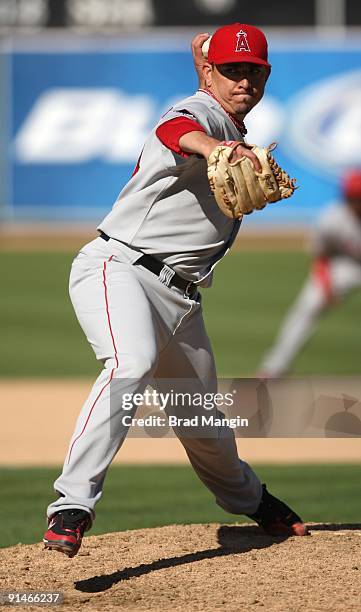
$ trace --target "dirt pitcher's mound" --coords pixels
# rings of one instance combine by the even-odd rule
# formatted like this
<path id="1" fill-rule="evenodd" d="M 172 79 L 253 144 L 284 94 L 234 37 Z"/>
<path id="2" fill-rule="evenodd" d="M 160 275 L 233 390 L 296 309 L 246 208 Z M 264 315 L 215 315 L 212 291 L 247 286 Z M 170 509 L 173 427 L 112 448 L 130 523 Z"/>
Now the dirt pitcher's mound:
<path id="1" fill-rule="evenodd" d="M 0 550 L 0 590 L 62 592 L 64 596 L 64 603 L 55 607 L 59 611 L 93 611 L 100 612 L 114 610 L 209 612 L 219 609 L 231 612 L 262 610 L 283 612 L 312 611 L 360 611 L 360 565 L 361 525 L 311 525 L 311 536 L 285 539 L 266 536 L 255 526 L 221 526 L 216 524 L 173 526 L 86 537 L 80 553 L 72 560 L 57 552 L 45 551 L 40 544 L 28 546 L 22 545 Z M 44 610 L 44 606 L 26 605 L 27 610 Z"/>

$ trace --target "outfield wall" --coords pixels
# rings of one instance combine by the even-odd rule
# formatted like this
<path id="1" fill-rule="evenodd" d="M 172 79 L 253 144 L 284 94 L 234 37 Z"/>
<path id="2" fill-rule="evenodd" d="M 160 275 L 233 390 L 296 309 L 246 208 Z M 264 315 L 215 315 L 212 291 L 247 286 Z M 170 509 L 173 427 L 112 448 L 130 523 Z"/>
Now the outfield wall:
<path id="1" fill-rule="evenodd" d="M 189 45 L 194 31 L 173 29 L 120 35 L 116 38 L 99 38 L 58 33 L 3 40 L 0 58 L 0 86 L 5 95 L 0 106 L 1 121 L 9 129 L 2 131 L 0 172 L 2 176 L 0 196 L 2 219 L 16 221 L 98 221 L 104 215 L 131 174 L 148 133 L 157 120 L 175 101 L 192 93 L 197 86 Z M 297 179 L 300 188 L 290 202 L 271 207 L 250 218 L 249 225 L 303 223 L 310 224 L 329 200 L 337 197 L 339 180 L 345 168 L 361 164 L 361 45 L 359 32 L 354 31 L 341 37 L 331 31 L 318 37 L 313 31 L 302 31 L 287 38 L 276 31 L 269 30 L 272 70 L 265 98 L 248 118 L 248 141 L 263 144 L 278 140 L 277 160 Z"/>

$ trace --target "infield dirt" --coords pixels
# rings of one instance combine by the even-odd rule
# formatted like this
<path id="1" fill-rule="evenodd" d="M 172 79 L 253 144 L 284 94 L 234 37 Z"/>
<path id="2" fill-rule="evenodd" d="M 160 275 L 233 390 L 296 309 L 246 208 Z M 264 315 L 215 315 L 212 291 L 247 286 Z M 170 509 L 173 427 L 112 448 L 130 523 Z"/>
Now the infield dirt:
<path id="1" fill-rule="evenodd" d="M 361 565 L 360 561 L 361 525 L 310 525 L 311 535 L 307 537 L 275 538 L 264 535 L 256 526 L 223 526 L 215 524 L 174 526 L 86 537 L 79 555 L 71 559 L 57 552 L 44 550 L 42 545 L 22 545 L 0 550 L 1 573 L 0 578 L 0 590 L 63 592 L 64 602 L 54 608 L 60 612 L 126 610 L 156 612 L 162 611 L 209 612 L 220 609 L 228 612 L 253 611 L 259 608 L 272 612 L 328 611 L 339 612 L 360 610 Z M 27 610 L 43 610 L 44 606 L 26 605 Z"/>
<path id="2" fill-rule="evenodd" d="M 91 380 L 63 379 L 15 379 L 2 379 L 0 383 L 0 413 L 3 417 L 0 429 L 0 466 L 40 466 L 61 465 L 67 452 L 68 445 L 79 410 L 92 384 Z M 242 438 L 237 440 L 240 456 L 252 463 L 261 462 L 281 463 L 360 462 L 360 438 L 257 438 Z M 130 435 L 113 463 L 147 464 L 152 463 L 165 464 L 189 463 L 182 445 L 174 438 L 135 438 Z M 56 428 L 49 428 L 44 438 L 44 425 L 49 421 L 49 411 L 58 415 Z"/>

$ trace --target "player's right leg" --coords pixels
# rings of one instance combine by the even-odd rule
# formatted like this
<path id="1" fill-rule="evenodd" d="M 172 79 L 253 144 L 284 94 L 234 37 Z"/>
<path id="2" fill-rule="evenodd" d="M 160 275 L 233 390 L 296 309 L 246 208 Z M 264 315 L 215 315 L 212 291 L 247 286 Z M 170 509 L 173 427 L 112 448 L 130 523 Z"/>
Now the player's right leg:
<path id="1" fill-rule="evenodd" d="M 70 294 L 79 321 L 98 358 L 105 364 L 87 398 L 79 415 L 61 475 L 53 485 L 60 497 L 48 507 L 49 527 L 44 538 L 45 545 L 73 556 L 78 550 L 84 531 L 88 529 L 94 516 L 94 506 L 101 496 L 104 478 L 110 463 L 126 437 L 128 426 L 123 424 L 123 416 L 134 413 L 134 408 L 128 404 L 124 407 L 124 394 L 143 391 L 157 363 L 157 335 L 149 301 L 135 273 L 134 266 L 113 259 L 108 245 L 104 243 L 99 247 L 87 247 L 86 254 L 78 256 L 73 265 L 70 280 Z"/>

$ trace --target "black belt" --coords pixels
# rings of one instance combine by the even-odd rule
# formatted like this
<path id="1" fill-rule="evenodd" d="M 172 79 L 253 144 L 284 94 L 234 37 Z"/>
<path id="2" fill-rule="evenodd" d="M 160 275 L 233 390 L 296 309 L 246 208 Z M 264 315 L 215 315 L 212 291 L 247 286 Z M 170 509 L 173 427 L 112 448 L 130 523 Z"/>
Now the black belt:
<path id="1" fill-rule="evenodd" d="M 192 297 L 196 295 L 197 291 L 197 286 L 195 283 L 187 281 L 177 274 L 172 268 L 150 255 L 143 254 L 138 260 L 134 262 L 134 265 L 141 265 L 157 276 L 162 283 L 170 287 L 174 286 L 181 290 L 188 297 Z M 99 236 L 104 240 L 109 242 L 110 238 L 108 235 L 101 231 Z"/>

